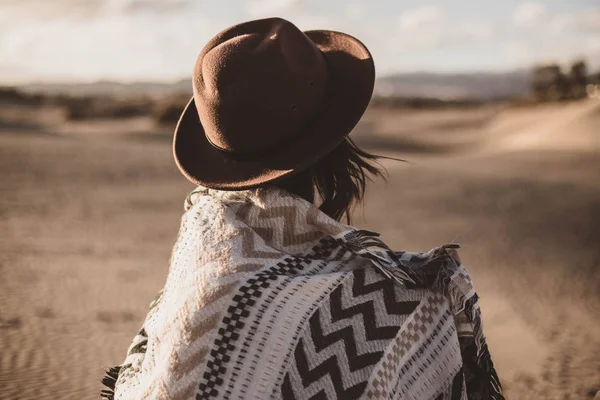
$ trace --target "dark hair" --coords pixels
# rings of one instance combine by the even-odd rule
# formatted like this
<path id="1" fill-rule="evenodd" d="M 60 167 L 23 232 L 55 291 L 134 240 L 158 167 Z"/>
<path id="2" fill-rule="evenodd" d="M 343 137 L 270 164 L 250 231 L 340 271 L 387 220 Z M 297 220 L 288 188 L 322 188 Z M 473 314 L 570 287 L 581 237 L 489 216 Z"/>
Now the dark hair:
<path id="1" fill-rule="evenodd" d="M 316 204 L 318 194 L 319 209 L 340 222 L 345 215 L 347 223 L 351 222 L 350 213 L 354 205 L 363 199 L 367 183 L 377 176 L 384 177 L 384 169 L 376 164 L 377 160 L 384 157 L 374 155 L 360 149 L 350 138 L 346 138 L 338 147 L 310 168 L 276 182 L 275 185 Z"/>

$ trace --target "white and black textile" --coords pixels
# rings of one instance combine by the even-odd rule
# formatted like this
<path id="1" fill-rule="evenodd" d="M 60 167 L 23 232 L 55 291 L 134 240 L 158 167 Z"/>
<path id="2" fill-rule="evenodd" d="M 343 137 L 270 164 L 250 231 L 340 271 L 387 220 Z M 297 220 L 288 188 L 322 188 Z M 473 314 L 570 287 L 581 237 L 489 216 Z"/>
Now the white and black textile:
<path id="1" fill-rule="evenodd" d="M 392 252 L 376 234 L 337 223 L 306 201 L 275 188 L 230 193 L 199 188 L 189 196 L 165 285 L 153 303 L 142 328 L 135 337 L 123 364 L 107 372 L 103 398 L 124 400 L 147 399 L 299 399 L 366 399 L 497 400 L 504 398 L 483 334 L 478 298 L 467 270 L 459 263 L 455 245 L 446 245 L 425 253 Z"/>

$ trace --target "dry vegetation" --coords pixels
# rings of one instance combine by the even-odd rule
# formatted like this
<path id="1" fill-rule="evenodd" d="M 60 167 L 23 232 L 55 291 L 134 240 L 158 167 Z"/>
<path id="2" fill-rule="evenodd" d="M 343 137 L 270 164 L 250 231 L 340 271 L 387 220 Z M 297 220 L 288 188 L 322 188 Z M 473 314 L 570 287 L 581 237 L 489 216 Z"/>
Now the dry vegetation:
<path id="1" fill-rule="evenodd" d="M 176 123 L 183 109 L 191 97 L 190 93 L 177 91 L 161 95 L 154 95 L 123 91 L 112 95 L 105 94 L 92 96 L 88 95 L 64 94 L 67 92 L 37 93 L 26 93 L 15 88 L 0 88 L 0 105 L 9 107 L 52 108 L 59 111 L 66 121 L 105 120 L 118 120 L 139 117 L 151 117 L 157 126 L 170 126 Z M 588 96 L 587 90 L 588 84 L 594 85 L 600 83 L 600 73 L 589 75 L 584 61 L 578 61 L 573 64 L 568 72 L 563 72 L 558 65 L 544 65 L 533 68 L 531 75 L 530 92 L 528 96 L 490 100 L 467 98 L 403 97 L 395 95 L 374 97 L 370 107 L 390 110 L 429 110 L 452 109 L 469 109 L 501 105 L 515 107 L 531 106 L 546 102 L 563 102 L 583 99 Z M 5 110 L 0 117 L 0 123 L 15 122 Z M 485 86 L 485 82 L 479 83 Z"/>

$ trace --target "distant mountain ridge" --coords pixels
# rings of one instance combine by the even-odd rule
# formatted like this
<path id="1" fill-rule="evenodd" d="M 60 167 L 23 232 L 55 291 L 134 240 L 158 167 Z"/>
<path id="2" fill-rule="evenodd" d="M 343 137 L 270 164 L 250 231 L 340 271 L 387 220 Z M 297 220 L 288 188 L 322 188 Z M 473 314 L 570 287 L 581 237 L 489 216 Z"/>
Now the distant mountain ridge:
<path id="1" fill-rule="evenodd" d="M 423 72 L 393 74 L 379 78 L 376 83 L 375 96 L 416 97 L 452 99 L 492 100 L 519 97 L 527 93 L 529 89 L 530 73 L 524 70 L 499 73 L 457 73 L 451 74 Z M 177 94 L 192 94 L 192 86 L 191 79 L 184 79 L 173 82 L 140 82 L 126 83 L 110 81 L 102 81 L 90 83 L 33 83 L 19 86 L 19 89 L 32 93 L 39 93 L 62 94 L 76 96 L 104 96 L 108 95 L 121 96 L 147 95 L 154 97 Z"/>
<path id="2" fill-rule="evenodd" d="M 73 96 L 133 96 L 138 95 L 159 96 L 186 93 L 192 94 L 192 86 L 191 79 L 182 79 L 182 80 L 171 82 L 136 82 L 128 83 L 113 81 L 103 81 L 84 83 L 31 83 L 18 86 L 18 88 L 27 92 L 32 93 L 62 94 Z"/>
<path id="3" fill-rule="evenodd" d="M 530 72 L 525 70 L 497 73 L 464 73 L 446 74 L 421 72 L 413 73 L 396 74 L 379 78 L 376 85 L 375 94 L 381 96 L 418 97 L 425 97 L 445 99 L 495 100 L 521 97 L 528 93 L 530 85 Z"/>

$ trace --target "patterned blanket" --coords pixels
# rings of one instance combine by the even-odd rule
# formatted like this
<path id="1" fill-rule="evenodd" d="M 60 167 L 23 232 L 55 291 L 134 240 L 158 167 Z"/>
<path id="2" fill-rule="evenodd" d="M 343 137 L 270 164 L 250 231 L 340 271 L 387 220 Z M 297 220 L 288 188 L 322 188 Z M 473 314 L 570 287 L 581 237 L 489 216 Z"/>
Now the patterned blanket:
<path id="1" fill-rule="evenodd" d="M 190 194 L 170 263 L 168 276 L 164 287 L 152 304 L 141 329 L 133 340 L 123 364 L 108 371 L 102 396 L 107 399 L 286 399 L 504 399 L 483 335 L 478 299 L 467 271 L 460 263 L 454 245 L 446 245 L 424 253 L 392 252 L 374 232 L 359 230 L 333 220 L 306 201 L 276 188 L 227 193 L 199 188 Z"/>

